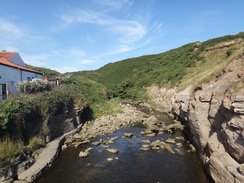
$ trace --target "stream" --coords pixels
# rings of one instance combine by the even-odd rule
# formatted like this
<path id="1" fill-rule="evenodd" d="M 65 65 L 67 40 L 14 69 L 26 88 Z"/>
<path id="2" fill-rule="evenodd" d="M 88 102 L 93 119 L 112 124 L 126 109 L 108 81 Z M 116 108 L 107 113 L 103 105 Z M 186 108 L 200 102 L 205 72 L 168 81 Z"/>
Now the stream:
<path id="1" fill-rule="evenodd" d="M 113 134 L 103 136 L 99 136 L 93 139 L 89 143 L 76 147 L 70 147 L 62 151 L 60 156 L 51 168 L 43 174 L 40 178 L 35 181 L 37 183 L 124 183 L 186 183 L 206 183 L 211 182 L 206 175 L 202 166 L 195 152 L 190 152 L 190 147 L 187 141 L 183 139 L 183 134 L 179 131 L 177 131 L 172 134 L 168 133 L 158 134 L 153 137 L 147 137 L 139 133 L 145 130 L 142 124 L 137 123 L 130 127 L 126 127 Z M 165 141 L 170 138 L 176 140 L 172 147 L 174 154 L 165 149 L 144 151 L 140 150 L 140 146 L 147 144 L 142 140 L 148 140 L 152 142 L 156 140 Z M 96 146 L 91 143 L 101 140 L 105 141 L 113 137 L 118 137 L 113 144 L 107 144 L 105 148 L 103 144 Z M 167 115 L 153 112 L 153 115 L 157 116 L 158 119 L 167 123 L 171 123 L 171 121 Z M 89 147 L 93 147 L 89 156 L 85 158 L 78 157 L 80 152 Z M 105 150 L 108 148 L 114 148 L 120 150 L 115 155 Z M 123 133 L 133 133 L 132 138 L 125 138 Z M 111 161 L 107 161 L 109 157 Z"/>

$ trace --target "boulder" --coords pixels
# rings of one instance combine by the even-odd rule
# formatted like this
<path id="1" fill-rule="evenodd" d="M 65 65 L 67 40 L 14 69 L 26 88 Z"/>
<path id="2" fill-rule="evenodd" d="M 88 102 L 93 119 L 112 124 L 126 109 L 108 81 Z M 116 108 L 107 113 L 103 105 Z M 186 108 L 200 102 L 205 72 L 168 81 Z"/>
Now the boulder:
<path id="1" fill-rule="evenodd" d="M 212 98 L 212 91 L 203 91 L 205 92 L 200 92 L 199 96 L 199 100 L 202 102 L 210 102 Z"/>
<path id="2" fill-rule="evenodd" d="M 182 143 L 176 143 L 176 144 L 180 149 L 182 147 Z"/>
<path id="3" fill-rule="evenodd" d="M 151 134 L 147 134 L 144 136 L 148 137 L 152 137 L 156 136 L 156 133 L 149 133 Z"/>
<path id="4" fill-rule="evenodd" d="M 151 147 L 147 144 L 144 144 L 140 147 L 144 148 L 148 148 Z"/>
<path id="5" fill-rule="evenodd" d="M 115 154 L 119 152 L 119 150 L 115 149 L 107 149 L 108 152 Z"/>
<path id="6" fill-rule="evenodd" d="M 147 124 L 146 129 L 151 131 L 154 132 L 158 132 L 159 131 L 159 127 L 156 125 L 148 125 Z"/>
<path id="7" fill-rule="evenodd" d="M 230 121 L 232 121 L 231 124 L 230 123 L 223 123 L 222 126 L 221 134 L 225 141 L 225 146 L 228 153 L 233 157 L 240 163 L 244 163 L 244 141 L 241 135 L 241 131 L 243 131 L 239 129 L 239 124 L 241 125 L 240 123 L 243 123 L 243 121 L 239 123 L 237 123 L 239 122 L 233 123 L 233 120 Z M 233 128 L 233 126 L 238 126 L 237 128 Z M 230 127 L 229 124 L 232 125 Z"/>
<path id="8" fill-rule="evenodd" d="M 147 151 L 151 149 L 148 147 L 141 147 L 140 150 L 145 151 Z"/>
<path id="9" fill-rule="evenodd" d="M 140 133 L 144 135 L 145 134 L 149 134 L 153 133 L 151 130 L 147 129 L 142 133 Z"/>
<path id="10" fill-rule="evenodd" d="M 153 142 L 149 145 L 152 147 L 159 147 L 164 144 L 162 143 L 164 142 L 159 141 L 161 140 L 157 140 Z"/>
<path id="11" fill-rule="evenodd" d="M 244 164 L 241 164 L 239 168 L 238 168 L 240 173 L 244 176 Z"/>
<path id="12" fill-rule="evenodd" d="M 79 157 L 86 157 L 90 155 L 90 150 L 91 152 L 92 148 L 89 148 L 85 149 L 85 150 L 80 152 L 79 155 Z"/>
<path id="13" fill-rule="evenodd" d="M 116 136 L 111 138 L 110 139 L 114 141 L 115 140 L 119 138 L 120 137 Z"/>
<path id="14" fill-rule="evenodd" d="M 157 124 L 158 122 L 158 121 L 157 117 L 153 115 L 154 116 L 151 116 L 144 121 L 143 123 Z"/>
<path id="15" fill-rule="evenodd" d="M 181 132 L 184 128 L 184 124 L 183 126 L 180 122 L 175 122 L 165 127 L 164 130 L 167 131 L 170 129 L 177 130 L 181 130 Z"/>
<path id="16" fill-rule="evenodd" d="M 81 141 L 82 140 L 82 136 L 80 134 L 76 133 L 73 137 L 74 141 Z"/>
<path id="17" fill-rule="evenodd" d="M 128 138 L 132 138 L 133 134 L 134 133 L 124 133 L 124 136 Z"/>
<path id="18" fill-rule="evenodd" d="M 186 139 L 183 137 L 175 137 L 176 140 L 180 140 L 184 141 Z"/>
<path id="19" fill-rule="evenodd" d="M 100 145 L 102 143 L 100 141 L 96 141 L 96 142 L 91 143 L 96 146 Z"/>
<path id="20" fill-rule="evenodd" d="M 175 142 L 175 140 L 170 138 L 165 141 L 168 143 L 174 144 Z"/>
<path id="21" fill-rule="evenodd" d="M 238 94 L 238 95 L 233 97 L 232 100 L 231 107 L 232 107 L 234 112 L 240 114 L 244 114 L 244 94 Z"/>
<path id="22" fill-rule="evenodd" d="M 67 149 L 69 147 L 65 144 L 60 148 L 63 150 Z"/>
<path id="23" fill-rule="evenodd" d="M 240 171 L 240 165 L 226 153 L 224 152 L 225 153 L 214 154 L 210 157 L 209 164 L 210 171 L 211 175 L 215 182 L 224 182 L 228 183 L 237 182 L 244 182 L 244 176 L 237 170 L 239 169 Z"/>
<path id="24" fill-rule="evenodd" d="M 159 121 L 158 120 L 155 116 L 152 116 L 150 117 L 143 122 L 143 125 L 147 128 L 149 128 L 151 126 L 158 126 L 156 125 L 162 123 Z"/>
<path id="25" fill-rule="evenodd" d="M 9 166 L 7 166 L 1 169 L 0 170 L 0 181 L 3 181 L 9 179 L 13 176 L 12 168 Z"/>
<path id="26" fill-rule="evenodd" d="M 190 146 L 190 151 L 192 152 L 196 152 L 196 149 L 195 148 L 192 144 L 188 145 Z"/>
<path id="27" fill-rule="evenodd" d="M 113 158 L 107 158 L 107 161 L 111 161 L 109 162 L 113 161 Z"/>
<path id="28" fill-rule="evenodd" d="M 175 153 L 172 148 L 170 144 L 165 143 L 164 145 L 163 143 L 164 148 L 170 152 L 170 153 L 174 154 Z"/>
<path id="29" fill-rule="evenodd" d="M 150 140 L 146 139 L 148 140 L 142 140 L 143 143 L 145 143 L 149 144 L 150 142 Z"/>

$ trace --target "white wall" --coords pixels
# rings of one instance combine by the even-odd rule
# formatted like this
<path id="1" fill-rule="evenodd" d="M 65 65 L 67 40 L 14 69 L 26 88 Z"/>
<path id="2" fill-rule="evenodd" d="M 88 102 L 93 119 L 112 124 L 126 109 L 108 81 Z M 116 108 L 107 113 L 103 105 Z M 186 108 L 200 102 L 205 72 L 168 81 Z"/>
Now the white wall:
<path id="1" fill-rule="evenodd" d="M 6 66 L 0 64 L 0 84 L 3 84 L 8 83 L 9 91 L 11 93 L 18 93 L 18 92 L 15 86 L 16 86 L 16 84 L 20 82 L 27 81 L 28 77 L 31 79 L 38 78 L 42 78 L 42 75 L 40 74 L 35 73 L 22 70 Z"/>
<path id="2" fill-rule="evenodd" d="M 8 83 L 9 89 L 10 92 L 12 93 L 16 93 L 18 92 L 15 86 L 16 83 L 21 82 L 21 75 L 20 70 L 19 70 L 15 68 L 7 67 L 9 66 L 0 65 L 0 83 L 3 84 Z"/>
<path id="3" fill-rule="evenodd" d="M 14 55 L 14 56 L 9 59 L 9 61 L 18 65 L 20 65 L 26 67 L 26 65 L 20 56 L 18 52 Z"/>
<path id="4" fill-rule="evenodd" d="M 41 79 L 42 77 L 42 75 L 40 74 L 35 73 L 26 71 L 22 71 L 22 81 L 28 81 L 29 79 L 33 80 L 31 79 L 37 78 Z"/>

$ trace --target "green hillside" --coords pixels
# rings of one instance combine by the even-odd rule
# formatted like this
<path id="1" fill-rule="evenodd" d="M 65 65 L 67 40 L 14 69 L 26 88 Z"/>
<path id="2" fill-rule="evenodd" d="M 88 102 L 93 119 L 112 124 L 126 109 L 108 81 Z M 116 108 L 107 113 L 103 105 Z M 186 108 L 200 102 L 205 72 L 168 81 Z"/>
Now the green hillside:
<path id="1" fill-rule="evenodd" d="M 243 46 L 244 32 L 238 33 L 240 34 L 226 36 L 213 39 L 203 42 L 198 42 L 190 43 L 181 47 L 163 53 L 132 58 L 113 63 L 110 63 L 95 71 L 87 71 L 72 73 L 75 75 L 81 75 L 87 77 L 104 85 L 109 89 L 114 96 L 126 97 L 133 98 L 138 97 L 138 92 L 142 90 L 142 88 L 154 84 L 171 87 L 178 86 L 185 82 L 186 84 L 185 78 L 190 75 L 191 79 L 203 72 L 209 69 L 206 75 L 210 80 L 210 75 L 221 70 L 235 57 L 243 54 Z M 194 84 L 202 81 L 196 79 L 193 83 L 187 83 L 190 84 Z M 208 78 L 198 78 L 205 81 Z M 216 65 L 222 66 L 215 69 Z M 207 69 L 206 65 L 211 66 Z M 216 58 L 213 61 L 212 58 Z M 201 68 L 205 68 L 202 71 Z M 196 73 L 193 75 L 190 73 Z"/>
<path id="2" fill-rule="evenodd" d="M 60 77 L 61 75 L 61 73 L 57 72 L 57 71 L 41 67 L 37 67 L 30 65 L 27 64 L 27 66 L 26 64 L 27 68 L 32 69 L 39 72 L 43 73 L 43 76 L 49 78 L 53 78 Z"/>

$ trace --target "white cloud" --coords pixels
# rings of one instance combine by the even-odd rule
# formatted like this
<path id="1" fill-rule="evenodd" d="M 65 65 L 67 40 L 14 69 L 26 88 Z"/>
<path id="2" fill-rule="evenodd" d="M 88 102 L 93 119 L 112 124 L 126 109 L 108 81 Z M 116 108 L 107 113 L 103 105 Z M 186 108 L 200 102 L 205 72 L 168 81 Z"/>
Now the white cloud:
<path id="1" fill-rule="evenodd" d="M 116 10 L 126 7 L 131 6 L 133 3 L 133 1 L 129 0 L 100 0 L 95 2 L 97 2 L 97 3 L 102 5 L 105 6 L 109 7 L 114 10 Z"/>
<path id="2" fill-rule="evenodd" d="M 2 35 L 6 35 L 4 36 L 9 35 L 15 37 L 20 37 L 24 35 L 24 30 L 22 28 L 15 24 L 3 18 L 0 18 L 0 34 Z"/>
<path id="3" fill-rule="evenodd" d="M 50 59 L 50 55 L 46 54 L 33 55 L 29 55 L 22 53 L 20 53 L 21 56 L 23 60 L 26 64 L 29 64 L 34 66 L 41 67 L 46 66 L 47 64 L 46 62 Z"/>
<path id="4" fill-rule="evenodd" d="M 70 50 L 69 51 L 70 55 L 82 57 L 86 55 L 85 51 L 84 50 L 72 49 Z"/>
<path id="5" fill-rule="evenodd" d="M 147 33 L 147 28 L 138 22 L 136 21 L 115 21 L 113 25 L 108 28 L 109 30 L 110 31 L 116 34 L 119 34 L 123 36 L 118 40 L 123 43 L 133 43 L 141 40 Z"/>
<path id="6" fill-rule="evenodd" d="M 108 24 L 107 18 L 108 18 L 107 16 L 101 13 L 91 11 L 87 10 L 87 11 L 79 9 L 75 11 L 70 14 L 60 16 L 60 17 L 64 22 L 68 24 L 79 23 L 89 23 L 93 24 L 104 25 Z"/>
<path id="7" fill-rule="evenodd" d="M 60 67 L 52 68 L 52 69 L 57 71 L 61 73 L 69 72 L 73 72 L 81 70 L 80 69 L 76 67 L 62 66 L 64 67 Z"/>
<path id="8" fill-rule="evenodd" d="M 135 20 L 131 20 L 117 19 L 107 15 L 107 14 L 90 11 L 82 10 L 78 10 L 75 12 L 70 13 L 72 14 L 66 15 L 62 15 L 61 18 L 67 25 L 74 24 L 78 24 L 85 23 L 94 24 L 99 26 L 103 26 L 104 30 L 106 30 L 113 33 L 113 34 L 117 35 L 117 39 L 122 43 L 132 44 L 136 42 L 141 40 L 148 32 L 147 27 L 139 22 Z"/>
<path id="9" fill-rule="evenodd" d="M 85 65 L 89 65 L 94 63 L 95 62 L 97 61 L 95 60 L 89 59 L 85 59 L 78 62 Z"/>
<path id="10" fill-rule="evenodd" d="M 116 48 L 116 52 L 121 53 L 129 51 L 135 49 L 132 47 L 127 46 L 129 45 L 119 45 L 117 49 Z"/>

